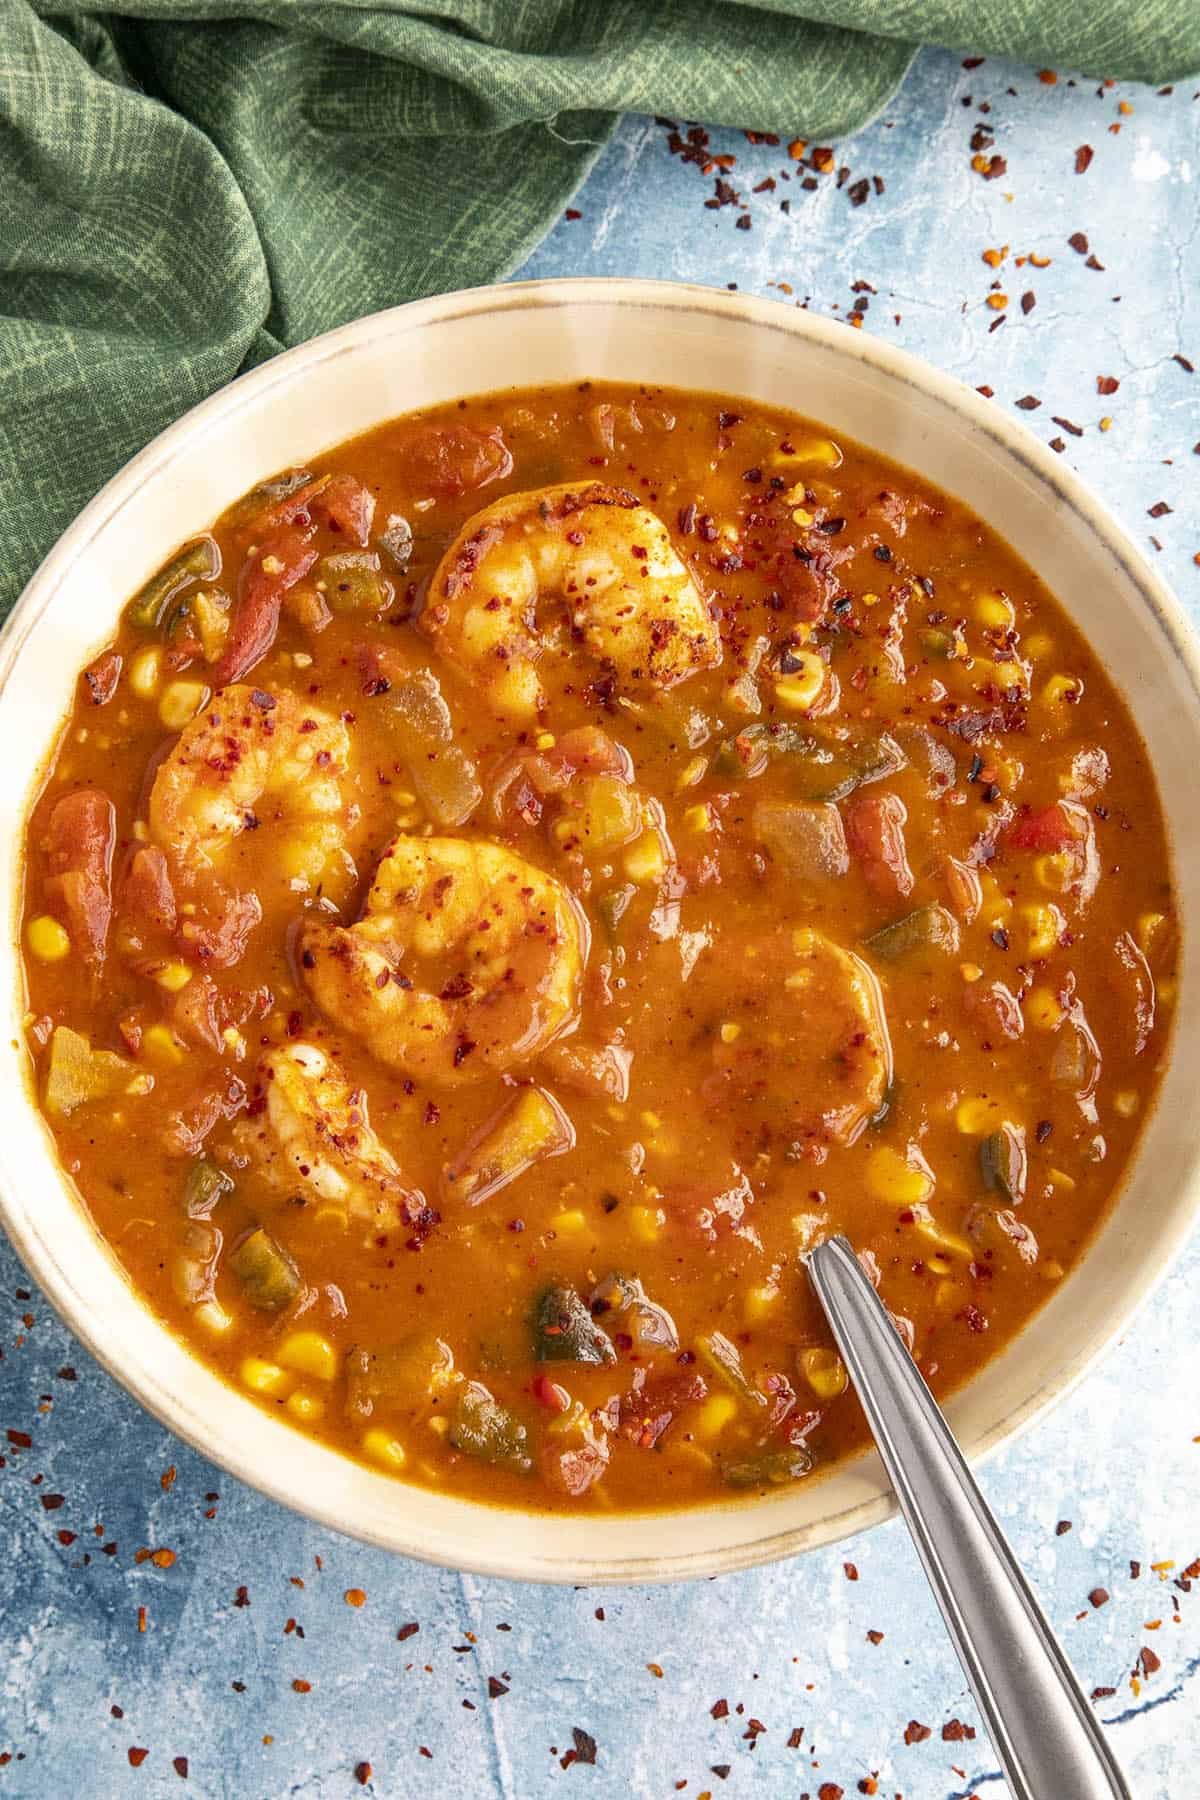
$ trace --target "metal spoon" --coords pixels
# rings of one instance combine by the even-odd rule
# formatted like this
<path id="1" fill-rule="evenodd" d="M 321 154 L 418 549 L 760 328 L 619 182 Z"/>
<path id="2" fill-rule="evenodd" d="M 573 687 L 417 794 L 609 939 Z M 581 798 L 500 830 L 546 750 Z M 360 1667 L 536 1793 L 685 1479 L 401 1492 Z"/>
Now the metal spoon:
<path id="1" fill-rule="evenodd" d="M 856 1390 L 938 1604 L 1016 1800 L 1131 1800 L 1130 1791 L 1056 1638 L 976 1484 L 938 1406 L 845 1237 L 836 1235 L 809 1254 L 808 1271 Z"/>

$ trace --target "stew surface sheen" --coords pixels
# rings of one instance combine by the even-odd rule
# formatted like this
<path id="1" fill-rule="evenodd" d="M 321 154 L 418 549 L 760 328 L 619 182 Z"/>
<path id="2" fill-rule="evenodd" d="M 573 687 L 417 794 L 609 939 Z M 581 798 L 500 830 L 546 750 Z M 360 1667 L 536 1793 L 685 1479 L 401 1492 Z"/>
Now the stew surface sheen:
<path id="1" fill-rule="evenodd" d="M 677 1507 L 799 1480 L 863 1446 L 864 1423 L 806 1285 L 802 1253 L 832 1231 L 848 1234 L 936 1392 L 945 1394 L 1004 1345 L 1072 1268 L 1122 1178 L 1165 1057 L 1178 942 L 1169 858 L 1153 777 L 1132 721 L 1097 659 L 1034 575 L 974 514 L 913 475 L 795 415 L 706 394 L 591 385 L 498 394 L 394 421 L 255 491 L 181 551 L 130 603 L 115 641 L 87 670 L 28 825 L 23 942 L 39 1103 L 90 1215 L 147 1303 L 209 1363 L 295 1427 L 404 1479 L 520 1508 Z"/>

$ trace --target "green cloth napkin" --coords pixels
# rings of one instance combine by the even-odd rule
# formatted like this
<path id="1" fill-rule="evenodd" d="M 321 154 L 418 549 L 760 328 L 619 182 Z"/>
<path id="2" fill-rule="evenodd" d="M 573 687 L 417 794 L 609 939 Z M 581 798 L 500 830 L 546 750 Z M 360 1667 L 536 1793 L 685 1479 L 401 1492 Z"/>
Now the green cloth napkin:
<path id="1" fill-rule="evenodd" d="M 349 319 L 415 296 L 488 282 L 517 267 L 568 200 L 624 110 L 833 140 L 861 126 L 887 101 L 921 42 L 1161 84 L 1200 67 L 1200 9 L 1193 0 L 1097 0 L 1067 8 L 1052 0 L 527 0 L 134 0 L 117 12 L 69 0 L 0 0 L 0 610 L 6 609 L 58 533 L 108 476 L 161 428 L 250 364 Z"/>

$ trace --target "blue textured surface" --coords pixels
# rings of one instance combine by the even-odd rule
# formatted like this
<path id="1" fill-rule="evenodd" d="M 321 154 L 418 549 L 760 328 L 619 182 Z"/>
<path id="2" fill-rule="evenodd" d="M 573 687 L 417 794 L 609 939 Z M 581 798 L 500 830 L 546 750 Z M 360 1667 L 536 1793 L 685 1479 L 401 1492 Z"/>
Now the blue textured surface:
<path id="1" fill-rule="evenodd" d="M 0 1698 L 0 1794 L 153 1796 L 183 1792 L 260 1797 L 357 1795 L 356 1764 L 372 1764 L 368 1792 L 392 1796 L 672 1796 L 865 1792 L 923 1800 L 1005 1793 L 987 1740 L 943 1741 L 945 1722 L 979 1723 L 902 1531 L 894 1525 L 789 1566 L 671 1590 L 543 1591 L 423 1569 L 308 1526 L 225 1477 L 143 1415 L 61 1329 L 6 1248 L 0 1251 L 0 1430 L 11 1433 L 0 1475 L 0 1612 L 6 1656 Z M 645 275 L 726 284 L 846 314 L 858 280 L 871 283 L 865 327 L 994 392 L 999 406 L 1038 396 L 1025 420 L 1080 469 L 1157 559 L 1194 615 L 1200 612 L 1199 383 L 1175 357 L 1200 359 L 1196 248 L 1200 113 L 1191 83 L 1171 95 L 1038 81 L 1034 71 L 926 53 L 885 115 L 835 154 L 848 182 L 750 191 L 789 164 L 785 151 L 714 132 L 709 151 L 737 156 L 726 178 L 749 203 L 750 230 L 736 228 L 737 206 L 705 209 L 714 180 L 670 154 L 663 126 L 630 119 L 600 159 L 576 206 L 521 273 Z M 1200 1595 L 1174 1585 L 1200 1548 L 1195 1247 L 1125 1344 L 1054 1415 L 988 1468 L 984 1482 L 1087 1686 L 1113 1690 L 1097 1702 L 1142 1800 L 1199 1794 Z M 991 182 L 972 171 L 968 137 L 984 116 L 1008 171 Z M 1007 245 L 1004 324 L 994 331 L 984 247 Z M 597 1740 L 596 1766 L 560 1766 L 576 1726 Z M 1145 1644 L 1162 1660 L 1136 1693 L 1130 1674 Z M 165 1544 L 178 1558 L 166 1571 L 134 1555 Z M 876 174 L 886 185 L 855 207 L 849 189 Z M 910 1719 L 933 1728 L 928 1740 L 905 1745 Z M 1066 242 L 1083 231 L 1102 270 Z M 1049 268 L 1013 265 L 1028 251 L 1052 258 Z M 1075 174 L 1075 150 L 1095 146 L 1089 170 Z M 1117 377 L 1119 391 L 1101 399 L 1097 376 Z M 489 1675 L 509 1690 L 489 1700 Z"/>

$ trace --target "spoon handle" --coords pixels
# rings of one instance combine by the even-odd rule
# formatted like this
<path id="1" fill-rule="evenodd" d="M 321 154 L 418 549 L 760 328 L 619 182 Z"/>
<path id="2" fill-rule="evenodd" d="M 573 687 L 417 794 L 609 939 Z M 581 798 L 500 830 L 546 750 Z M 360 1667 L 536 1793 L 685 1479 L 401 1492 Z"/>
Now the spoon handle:
<path id="1" fill-rule="evenodd" d="M 854 1384 L 938 1604 L 1016 1800 L 1131 1800 L 1129 1789 L 1069 1665 L 921 1374 L 844 1237 L 834 1236 L 811 1253 L 807 1269 Z"/>

